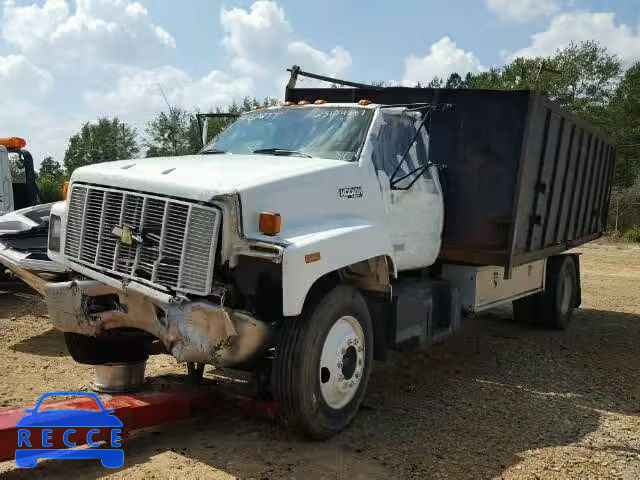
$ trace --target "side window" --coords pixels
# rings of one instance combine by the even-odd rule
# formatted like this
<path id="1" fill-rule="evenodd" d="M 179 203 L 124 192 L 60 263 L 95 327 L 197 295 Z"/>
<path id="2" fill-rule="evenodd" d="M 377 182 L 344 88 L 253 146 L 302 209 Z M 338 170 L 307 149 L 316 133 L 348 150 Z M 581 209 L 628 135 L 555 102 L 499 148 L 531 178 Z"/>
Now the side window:
<path id="1" fill-rule="evenodd" d="M 417 138 L 416 143 L 416 154 L 417 156 L 416 163 L 421 166 L 425 166 L 428 164 L 429 156 L 429 137 L 424 127 L 423 127 L 420 133 Z M 432 179 L 430 169 L 426 169 L 424 173 L 424 177 L 428 179 Z"/>
<path id="2" fill-rule="evenodd" d="M 373 150 L 373 162 L 378 170 L 383 170 L 389 178 L 391 178 L 407 148 L 414 139 L 416 132 L 416 119 L 408 114 L 390 114 L 382 112 L 382 122 Z M 401 177 L 421 166 L 427 164 L 428 157 L 427 133 L 422 129 L 395 177 Z M 407 185 L 413 179 L 407 178 Z"/>

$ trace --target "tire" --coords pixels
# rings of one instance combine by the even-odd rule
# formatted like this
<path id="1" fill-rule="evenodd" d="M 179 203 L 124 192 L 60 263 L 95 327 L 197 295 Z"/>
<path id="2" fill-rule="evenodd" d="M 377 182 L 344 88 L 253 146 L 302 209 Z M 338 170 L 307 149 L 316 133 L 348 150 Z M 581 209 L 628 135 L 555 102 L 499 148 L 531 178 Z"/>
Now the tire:
<path id="1" fill-rule="evenodd" d="M 332 437 L 347 427 L 357 413 L 366 390 L 373 361 L 373 334 L 371 317 L 365 300 L 357 290 L 349 286 L 340 285 L 327 292 L 321 299 L 307 306 L 300 317 L 283 319 L 272 371 L 272 389 L 277 408 L 287 425 L 308 438 L 318 440 Z"/>
<path id="2" fill-rule="evenodd" d="M 544 327 L 556 330 L 566 330 L 569 326 L 576 303 L 578 284 L 578 278 L 576 264 L 572 256 L 565 255 L 551 258 L 549 263 L 546 276 L 545 301 L 544 315 L 542 316 L 541 323 Z"/>
<path id="3" fill-rule="evenodd" d="M 574 309 L 577 305 L 578 291 L 578 277 L 576 263 L 573 257 L 568 254 L 549 258 L 547 265 L 545 291 L 519 299 L 513 302 L 513 308 L 514 318 L 516 322 L 524 325 L 535 326 L 556 330 L 566 330 L 570 323 Z"/>
<path id="4" fill-rule="evenodd" d="M 65 342 L 69 353 L 76 362 L 87 365 L 101 365 L 111 363 L 133 363 L 147 360 L 149 356 L 146 347 L 147 340 L 146 334 L 138 332 L 131 332 L 113 331 L 96 338 L 69 332 L 64 333 Z"/>

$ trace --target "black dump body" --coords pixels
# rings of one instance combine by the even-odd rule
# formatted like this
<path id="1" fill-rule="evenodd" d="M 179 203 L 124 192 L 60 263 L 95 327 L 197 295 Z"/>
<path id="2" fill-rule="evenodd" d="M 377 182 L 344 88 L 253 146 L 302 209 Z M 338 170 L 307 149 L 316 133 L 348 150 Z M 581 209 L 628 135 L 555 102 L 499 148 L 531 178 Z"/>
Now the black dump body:
<path id="1" fill-rule="evenodd" d="M 588 124 L 544 97 L 529 91 L 498 91 L 490 90 L 368 87 L 364 88 L 287 88 L 285 100 L 292 101 L 325 99 L 329 102 L 356 102 L 364 98 L 381 104 L 445 103 L 454 105 L 454 112 L 433 113 L 430 129 L 430 157 L 433 162 L 446 164 L 442 179 L 445 196 L 445 221 L 441 259 L 452 262 L 504 266 L 508 271 L 512 267 L 555 254 L 599 237 L 605 228 L 615 156 L 614 147 Z"/>

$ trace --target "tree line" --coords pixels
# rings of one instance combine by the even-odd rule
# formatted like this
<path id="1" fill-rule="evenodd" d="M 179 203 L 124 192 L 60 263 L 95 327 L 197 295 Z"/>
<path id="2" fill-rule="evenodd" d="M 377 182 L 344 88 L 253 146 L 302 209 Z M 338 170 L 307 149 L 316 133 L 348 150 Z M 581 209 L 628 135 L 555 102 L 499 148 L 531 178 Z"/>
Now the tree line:
<path id="1" fill-rule="evenodd" d="M 437 88 L 473 88 L 507 90 L 522 89 L 534 90 L 550 98 L 589 121 L 611 138 L 617 149 L 617 162 L 613 187 L 620 192 L 634 185 L 640 172 L 640 61 L 626 69 L 622 60 L 594 40 L 567 46 L 546 57 L 516 58 L 508 64 L 482 73 L 462 75 L 453 72 L 447 79 L 434 78 L 425 86 Z M 40 169 L 39 184 L 45 201 L 57 198 L 58 186 L 76 168 L 93 163 L 144 156 L 149 157 L 194 154 L 201 148 L 201 137 L 196 113 L 181 108 L 169 107 L 168 111 L 159 113 L 149 121 L 143 136 L 131 126 L 117 118 L 100 118 L 94 122 L 87 122 L 69 141 L 62 165 L 50 157 L 44 160 Z M 213 108 L 212 112 L 242 113 L 258 106 L 276 105 L 277 101 L 273 98 L 257 99 L 248 97 L 238 103 L 234 102 L 227 109 Z M 214 136 L 228 124 L 228 119 L 216 118 L 209 122 L 209 138 Z"/>
<path id="2" fill-rule="evenodd" d="M 468 74 L 464 77 L 456 73 L 446 79 L 434 78 L 427 86 L 442 88 L 471 88 L 509 90 L 523 89 L 536 91 L 548 97 L 591 123 L 610 138 L 617 147 L 617 162 L 614 181 L 614 187 L 620 190 L 633 186 L 640 173 L 640 60 L 625 70 L 622 60 L 595 41 L 587 41 L 578 44 L 573 43 L 548 57 L 516 58 L 510 64 L 478 74 Z"/>
<path id="3" fill-rule="evenodd" d="M 86 122 L 79 131 L 70 138 L 62 164 L 50 157 L 44 158 L 40 167 L 37 181 L 43 203 L 61 199 L 62 185 L 76 168 L 96 163 L 133 158 L 142 156 L 146 157 L 173 156 L 195 154 L 202 148 L 202 138 L 197 117 L 198 111 L 192 112 L 182 108 L 170 106 L 167 112 L 160 112 L 148 122 L 143 135 L 135 128 L 118 118 L 99 118 L 93 122 Z M 219 113 L 240 114 L 259 106 L 272 106 L 278 103 L 276 99 L 269 97 L 261 99 L 246 97 L 240 102 L 234 102 L 225 109 L 218 107 L 212 108 L 208 113 Z M 230 118 L 213 118 L 208 123 L 208 138 L 213 138 L 230 123 Z"/>

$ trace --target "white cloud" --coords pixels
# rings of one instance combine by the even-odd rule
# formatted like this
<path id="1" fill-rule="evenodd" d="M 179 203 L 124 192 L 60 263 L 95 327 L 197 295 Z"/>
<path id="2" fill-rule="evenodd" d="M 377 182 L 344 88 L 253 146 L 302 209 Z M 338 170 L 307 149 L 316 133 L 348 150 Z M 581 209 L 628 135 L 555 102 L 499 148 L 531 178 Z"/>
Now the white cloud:
<path id="1" fill-rule="evenodd" d="M 0 91 L 3 97 L 23 95 L 25 91 L 33 93 L 43 94 L 49 91 L 54 83 L 54 79 L 50 72 L 35 65 L 22 55 L 10 55 L 6 56 L 0 56 Z"/>
<path id="2" fill-rule="evenodd" d="M 175 47 L 175 41 L 170 34 L 150 21 L 147 10 L 140 3 L 130 0 L 76 0 L 73 13 L 65 0 L 47 0 L 41 5 L 17 6 L 13 0 L 5 0 L 2 21 L 2 37 L 34 60 L 54 65 L 95 66 L 107 66 L 125 64 L 153 64 L 166 57 Z"/>
<path id="3" fill-rule="evenodd" d="M 198 108 L 205 111 L 214 106 L 227 105 L 234 100 L 253 94 L 253 82 L 249 77 L 231 78 L 219 71 L 214 70 L 205 76 L 195 79 L 182 70 L 168 65 L 162 67 L 145 70 L 131 69 L 119 78 L 115 89 L 108 91 L 89 91 L 84 94 L 85 101 L 91 111 L 104 115 L 118 115 L 127 120 L 138 122 L 146 122 L 156 113 L 167 108 L 162 92 L 163 91 L 171 105 L 189 109 Z"/>
<path id="4" fill-rule="evenodd" d="M 0 58 L 0 91 L 12 93 L 12 98 L 0 96 L 0 133 L 25 136 L 38 164 L 49 153 L 61 162 L 68 139 L 85 121 L 101 116 L 118 116 L 143 132 L 147 122 L 159 111 L 167 109 L 160 86 L 172 105 L 206 110 L 213 106 L 223 106 L 246 96 L 281 95 L 286 81 L 285 67 L 298 63 L 308 70 L 339 76 L 352 65 L 352 59 L 348 51 L 341 47 L 317 48 L 296 36 L 282 8 L 274 1 L 258 0 L 246 8 L 220 9 L 220 20 L 224 33 L 222 43 L 229 60 L 202 76 L 194 76 L 170 63 L 177 44 L 171 34 L 154 22 L 141 0 L 0 0 L 0 43 L 9 54 Z"/>
<path id="5" fill-rule="evenodd" d="M 575 12 L 560 14 L 552 19 L 547 30 L 531 35 L 532 41 L 529 46 L 513 53 L 510 58 L 521 56 L 529 57 L 534 56 L 544 56 L 553 54 L 558 49 L 566 46 L 572 41 L 577 42 L 595 39 L 612 52 L 620 56 L 627 66 L 640 58 L 640 28 L 633 29 L 622 23 L 616 24 L 614 13 Z"/>
<path id="6" fill-rule="evenodd" d="M 341 47 L 335 47 L 329 53 L 316 49 L 305 42 L 295 41 L 289 43 L 287 48 L 291 62 L 303 65 L 307 68 L 331 75 L 336 74 L 345 70 L 352 65 L 352 59 L 348 51 Z"/>
<path id="7" fill-rule="evenodd" d="M 302 41 L 293 39 L 293 30 L 286 17 L 283 9 L 274 1 L 258 0 L 247 10 L 236 8 L 229 10 L 221 8 L 220 20 L 225 33 L 222 43 L 231 58 L 231 66 L 239 72 L 258 77 L 273 77 L 280 89 L 284 87 L 281 81 L 284 68 L 298 63 L 306 70 L 317 71 L 330 75 L 338 75 L 350 67 L 352 63 L 351 55 L 343 48 L 338 46 L 328 52 L 320 50 Z"/>
<path id="8" fill-rule="evenodd" d="M 456 72 L 463 76 L 468 72 L 477 73 L 487 70 L 473 52 L 469 52 L 457 47 L 456 43 L 449 37 L 444 37 L 430 47 L 430 53 L 423 57 L 409 56 L 405 61 L 404 84 L 413 84 L 419 81 L 423 83 L 427 83 L 435 77 L 446 79 L 452 73 Z"/>
<path id="9" fill-rule="evenodd" d="M 524 23 L 550 16 L 559 11 L 558 0 L 486 0 L 487 7 L 502 19 L 511 22 Z"/>
<path id="10" fill-rule="evenodd" d="M 232 67 L 243 73 L 255 75 L 262 75 L 268 73 L 267 67 L 269 60 L 287 49 L 287 39 L 291 32 L 291 27 L 285 17 L 284 10 L 274 2 L 260 0 L 252 4 L 249 11 L 238 8 L 227 10 L 223 7 L 220 13 L 220 22 L 226 34 L 221 42 L 231 56 Z"/>
<path id="11" fill-rule="evenodd" d="M 32 154 L 37 167 L 46 156 L 52 156 L 61 163 L 69 137 L 78 130 L 81 122 L 70 118 L 67 114 L 63 115 L 58 114 L 38 104 L 15 98 L 0 96 L 0 136 L 16 136 L 24 138 L 27 142 L 27 148 Z"/>

